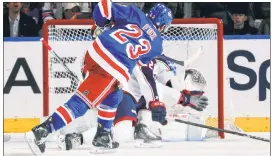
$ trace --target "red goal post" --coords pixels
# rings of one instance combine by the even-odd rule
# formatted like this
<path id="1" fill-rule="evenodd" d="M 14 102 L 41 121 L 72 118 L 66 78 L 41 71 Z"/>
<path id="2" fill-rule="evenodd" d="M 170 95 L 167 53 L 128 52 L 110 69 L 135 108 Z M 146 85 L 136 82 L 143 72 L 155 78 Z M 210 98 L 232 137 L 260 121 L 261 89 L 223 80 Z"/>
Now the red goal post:
<path id="1" fill-rule="evenodd" d="M 199 36 L 195 38 L 197 40 L 205 40 L 205 37 L 211 34 L 212 38 L 215 38 L 215 42 L 213 43 L 216 48 L 217 60 L 217 71 L 211 71 L 213 72 L 217 72 L 217 102 L 218 106 L 217 110 L 218 112 L 216 121 L 219 128 L 224 128 L 224 66 L 223 43 L 223 24 L 221 20 L 214 18 L 186 18 L 182 19 L 174 19 L 171 26 L 176 27 L 174 26 L 181 27 L 172 32 L 171 36 L 174 35 L 180 34 L 178 38 L 183 35 L 191 35 L 188 40 L 193 40 L 194 35 Z M 96 23 L 92 20 L 48 20 L 43 26 L 43 36 L 44 40 L 51 44 L 49 40 L 52 40 L 52 44 L 59 42 L 63 44 L 56 47 L 52 46 L 53 49 L 59 49 L 55 51 L 58 52 L 64 49 L 62 53 L 73 53 L 69 51 L 70 47 L 73 42 L 67 41 L 71 38 L 75 39 L 74 35 L 79 35 L 73 31 L 83 34 L 81 30 L 91 28 Z M 52 78 L 52 70 L 55 70 L 50 63 L 52 63 L 51 56 L 47 48 L 43 45 L 43 116 L 48 116 L 51 112 L 51 106 L 50 98 L 54 96 L 50 88 L 52 87 L 50 82 Z M 212 32 L 206 32 L 201 35 L 201 31 L 205 29 L 211 29 L 210 27 L 206 27 L 205 25 L 213 25 L 213 30 L 208 30 Z M 187 30 L 186 25 L 195 25 L 195 30 L 190 31 L 186 32 L 185 30 Z M 219 131 L 219 136 L 224 139 L 224 133 Z M 176 40 L 174 44 L 168 45 L 172 47 L 179 44 Z M 65 97 L 63 96 L 64 102 L 69 98 L 65 93 Z M 69 29 L 72 31 L 69 33 L 70 37 L 65 36 Z M 84 28 L 80 28 L 76 30 L 73 29 L 78 26 L 84 26 Z M 64 29 L 60 34 L 58 29 Z M 87 35 L 91 35 L 84 32 L 84 35 L 86 35 L 90 38 L 92 38 Z M 61 78 L 68 77 L 63 75 L 59 76 Z M 65 56 L 63 57 L 70 58 L 69 56 Z M 205 26 L 203 28 L 197 26 L 199 26 Z M 79 66 L 77 70 L 81 70 Z M 211 41 L 211 38 L 206 39 Z M 78 52 L 74 51 L 75 55 Z M 166 39 L 168 34 L 166 32 Z M 63 95 L 65 92 L 60 93 Z M 62 97 L 61 95 L 56 98 Z M 211 60 L 207 60 L 208 63 Z M 59 103 L 60 105 L 64 103 Z M 68 60 L 67 62 L 72 61 Z"/>
<path id="2" fill-rule="evenodd" d="M 43 97 L 43 116 L 48 116 L 49 114 L 49 66 L 48 62 L 49 58 L 49 52 L 46 46 L 44 45 L 42 46 L 43 52 L 43 92 L 44 92 Z M 89 25 L 91 26 L 95 24 L 96 23 L 92 20 L 49 20 L 45 23 L 44 24 L 42 30 L 42 35 L 44 40 L 48 42 L 49 42 L 49 26 L 56 25 Z"/>

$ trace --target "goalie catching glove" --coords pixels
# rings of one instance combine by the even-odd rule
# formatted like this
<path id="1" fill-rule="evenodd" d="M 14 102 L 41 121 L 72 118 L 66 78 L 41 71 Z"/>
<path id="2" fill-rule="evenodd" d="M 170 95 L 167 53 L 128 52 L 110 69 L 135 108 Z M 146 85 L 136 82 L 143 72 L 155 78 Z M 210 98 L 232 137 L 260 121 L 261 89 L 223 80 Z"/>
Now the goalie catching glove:
<path id="1" fill-rule="evenodd" d="M 159 122 L 163 125 L 166 125 L 167 124 L 166 115 L 166 108 L 164 103 L 157 100 L 153 101 L 150 101 L 149 104 L 149 109 L 151 110 L 152 116 L 152 120 L 155 121 Z"/>
<path id="2" fill-rule="evenodd" d="M 198 111 L 203 111 L 206 107 L 208 104 L 208 98 L 205 96 L 203 96 L 204 92 L 202 91 L 194 91 L 185 90 L 181 91 L 181 97 L 179 103 L 184 106 L 188 106 Z"/>

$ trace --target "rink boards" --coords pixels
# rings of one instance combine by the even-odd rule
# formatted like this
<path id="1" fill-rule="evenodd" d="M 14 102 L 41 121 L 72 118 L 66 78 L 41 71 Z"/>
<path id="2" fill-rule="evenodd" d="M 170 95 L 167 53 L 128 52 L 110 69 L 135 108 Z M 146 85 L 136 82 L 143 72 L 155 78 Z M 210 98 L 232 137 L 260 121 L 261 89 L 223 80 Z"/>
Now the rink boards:
<path id="1" fill-rule="evenodd" d="M 265 132 L 270 131 L 270 88 L 268 89 L 270 85 L 270 36 L 261 36 L 252 38 L 225 38 L 224 43 L 225 67 L 224 66 L 226 95 L 224 100 L 226 106 L 231 103 L 231 116 L 235 116 L 235 123 L 244 130 L 250 132 Z M 43 97 L 42 46 L 38 38 L 18 39 L 10 39 L 6 38 L 4 44 L 4 115 L 4 132 L 23 132 L 27 131 L 32 127 L 40 122 L 40 117 L 43 116 Z M 199 43 L 204 43 L 204 54 L 201 59 L 195 65 L 198 70 L 203 71 L 208 80 L 209 88 L 210 102 L 213 106 L 209 112 L 216 116 L 217 109 L 216 105 L 217 101 L 217 83 L 216 62 L 210 60 L 216 60 L 216 54 L 208 52 L 214 51 L 214 47 L 209 42 L 195 41 Z M 32 77 L 35 81 L 24 83 L 13 84 L 18 81 L 30 80 Z M 180 49 L 174 49 L 175 53 L 175 58 L 179 58 Z M 65 48 L 69 49 L 73 51 L 78 51 L 78 48 L 70 47 L 66 44 Z M 55 109 L 56 105 L 50 108 L 50 112 Z M 57 101 L 56 103 L 63 103 L 63 101 Z M 64 97 L 60 100 L 66 100 Z M 226 111 L 225 115 L 229 115 Z M 205 66 L 202 64 L 209 64 Z M 63 49 L 64 47 L 59 47 Z"/>

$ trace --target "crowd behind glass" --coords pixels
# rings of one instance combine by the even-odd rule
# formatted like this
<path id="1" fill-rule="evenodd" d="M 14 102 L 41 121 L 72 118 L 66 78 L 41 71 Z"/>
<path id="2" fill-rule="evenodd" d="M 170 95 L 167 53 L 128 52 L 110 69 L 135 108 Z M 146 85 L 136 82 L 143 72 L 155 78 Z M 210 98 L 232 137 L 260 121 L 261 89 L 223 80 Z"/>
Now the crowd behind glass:
<path id="1" fill-rule="evenodd" d="M 259 35 L 263 34 L 266 35 L 270 34 L 270 2 L 224 2 L 220 3 L 212 2 L 198 2 L 194 3 L 186 2 L 167 2 L 166 4 L 172 11 L 175 18 L 217 18 L 222 19 L 224 26 L 224 35 Z M 92 12 L 97 2 L 83 3 L 58 3 L 50 2 L 52 3 L 32 2 L 27 3 L 15 2 L 10 2 L 4 4 L 4 37 L 29 37 L 40 36 L 43 23 L 51 19 L 90 19 L 92 16 Z M 154 4 L 153 2 L 125 3 L 119 3 L 122 5 L 135 5 L 146 13 Z"/>

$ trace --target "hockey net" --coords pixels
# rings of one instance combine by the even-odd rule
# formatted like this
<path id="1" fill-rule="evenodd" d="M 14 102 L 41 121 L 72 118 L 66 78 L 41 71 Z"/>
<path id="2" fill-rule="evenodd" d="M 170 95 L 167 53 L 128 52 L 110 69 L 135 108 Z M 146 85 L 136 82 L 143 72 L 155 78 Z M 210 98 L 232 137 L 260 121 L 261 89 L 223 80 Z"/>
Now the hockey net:
<path id="1" fill-rule="evenodd" d="M 167 32 L 162 35 L 164 42 L 163 44 L 164 54 L 172 58 L 179 60 L 186 60 L 193 56 L 200 47 L 202 48 L 203 52 L 188 68 L 195 68 L 202 72 L 205 75 L 208 82 L 208 87 L 205 91 L 210 99 L 210 106 L 203 112 L 206 119 L 206 124 L 224 129 L 224 99 L 223 94 L 224 89 L 223 74 L 224 70 L 223 57 L 223 33 L 221 20 L 215 19 L 204 19 L 175 19 Z M 91 32 L 94 22 L 91 20 L 51 20 L 45 23 L 43 29 L 43 37 L 67 66 L 72 72 L 80 78 L 81 74 L 80 71 L 82 63 L 82 58 L 87 48 L 93 39 Z M 81 81 L 77 79 L 62 66 L 57 58 L 44 46 L 43 51 L 44 65 L 43 69 L 44 75 L 44 116 L 47 116 L 59 106 L 66 102 L 73 94 L 80 82 Z M 185 68 L 179 67 L 177 69 L 177 74 L 183 73 Z M 221 138 L 223 138 L 224 134 L 220 133 Z M 231 114 L 231 119 L 233 119 Z"/>

